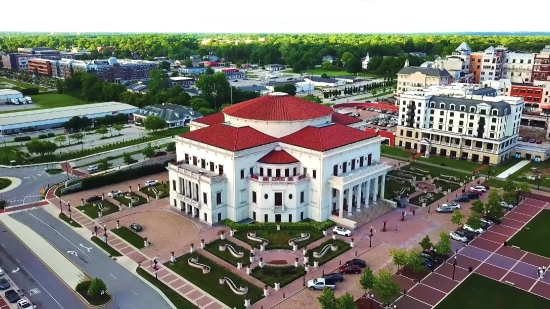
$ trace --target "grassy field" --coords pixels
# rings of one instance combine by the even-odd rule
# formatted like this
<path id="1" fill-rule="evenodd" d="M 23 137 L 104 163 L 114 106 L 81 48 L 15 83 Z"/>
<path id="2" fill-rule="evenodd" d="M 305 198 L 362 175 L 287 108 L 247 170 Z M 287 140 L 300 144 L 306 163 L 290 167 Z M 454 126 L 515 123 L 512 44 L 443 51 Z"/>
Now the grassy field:
<path id="1" fill-rule="evenodd" d="M 93 219 L 95 219 L 99 217 L 99 208 L 91 203 L 89 203 L 82 206 L 78 206 L 77 208 L 82 211 L 88 216 Z M 104 201 L 99 201 L 95 203 L 101 203 L 103 207 L 107 207 L 110 209 L 107 211 L 105 211 L 101 214 L 104 216 L 114 213 L 118 211 L 119 211 L 119 207 L 106 200 L 102 200 Z"/>
<path id="2" fill-rule="evenodd" d="M 171 288 L 166 285 L 143 269 L 139 267 L 135 270 L 139 275 L 160 290 L 174 305 L 178 309 L 195 309 L 198 307 L 189 301 Z"/>
<path id="3" fill-rule="evenodd" d="M 539 182 L 538 177 L 539 173 L 541 174 L 540 187 L 550 187 L 550 160 L 541 162 L 534 162 L 532 161 L 508 177 L 509 177 L 516 181 L 530 183 L 528 184 L 538 185 Z"/>
<path id="4" fill-rule="evenodd" d="M 422 162 L 426 162 L 442 166 L 445 166 L 469 172 L 472 172 L 482 166 L 481 164 L 469 161 L 454 159 L 433 155 L 428 158 L 421 157 L 416 159 L 417 161 Z"/>
<path id="5" fill-rule="evenodd" d="M 531 220 L 527 225 L 508 241 L 509 244 L 515 246 L 520 247 L 522 250 L 530 252 L 550 258 L 550 246 L 548 246 L 548 240 L 550 237 L 550 219 L 550 210 L 545 209 Z"/>
<path id="6" fill-rule="evenodd" d="M 55 108 L 72 106 L 79 105 L 89 104 L 89 102 L 64 94 L 50 93 L 45 94 L 41 94 L 33 96 L 32 97 L 34 104 L 38 106 L 43 109 L 50 108 Z"/>
<path id="7" fill-rule="evenodd" d="M 128 228 L 123 226 L 119 227 L 121 228 L 111 230 L 112 232 L 120 237 L 130 244 L 138 249 L 141 249 L 145 247 L 144 244 L 144 238 Z"/>
<path id="8" fill-rule="evenodd" d="M 271 250 L 274 249 L 292 249 L 288 242 L 289 240 L 300 237 L 302 233 L 309 233 L 310 237 L 308 240 L 297 242 L 298 248 L 300 248 L 319 239 L 323 237 L 322 231 L 312 230 L 282 230 L 275 232 L 271 230 L 256 230 L 256 236 L 262 238 L 267 239 L 269 242 L 267 249 Z M 257 248 L 261 247 L 259 242 L 248 239 L 246 234 L 249 231 L 244 230 L 235 232 L 235 237 L 248 244 Z M 249 228 L 253 229 L 253 225 Z"/>
<path id="9" fill-rule="evenodd" d="M 406 159 L 411 157 L 415 154 L 412 152 L 406 151 L 401 148 L 384 145 L 382 145 L 381 148 L 381 155 L 384 156 L 384 154 L 385 154 Z"/>
<path id="10" fill-rule="evenodd" d="M 10 84 L 16 86 L 14 87 L 27 88 L 32 87 L 37 88 L 41 91 L 46 90 L 42 87 L 38 86 L 34 84 L 31 84 L 18 81 L 11 80 L 3 77 L 0 77 L 0 89 L 11 89 L 11 87 L 3 87 L 2 84 Z"/>
<path id="11" fill-rule="evenodd" d="M 407 194 L 411 194 L 415 192 L 416 191 L 414 187 L 409 183 L 411 182 L 404 181 L 404 184 L 400 183 L 396 180 L 391 179 L 387 179 L 385 183 L 385 185 L 384 198 L 387 199 L 392 200 L 397 197 L 397 193 L 395 192 L 398 192 L 404 188 L 409 188 L 403 193 L 402 197 L 403 197 Z"/>
<path id="12" fill-rule="evenodd" d="M 351 246 L 346 242 L 339 239 L 335 240 L 331 239 L 324 242 L 317 247 L 308 250 L 309 260 L 312 265 L 314 261 L 318 261 L 318 265 L 322 265 L 342 254 L 351 249 Z M 339 248 L 335 251 L 330 250 L 317 260 L 313 256 L 313 252 L 321 252 L 323 248 L 328 245 L 335 245 Z"/>
<path id="13" fill-rule="evenodd" d="M 304 267 L 302 266 L 295 267 L 294 265 L 284 266 L 273 266 L 265 265 L 263 268 L 258 266 L 252 269 L 251 275 L 255 278 L 272 287 L 274 287 L 275 283 L 279 283 L 281 288 L 291 283 L 306 274 Z"/>
<path id="14" fill-rule="evenodd" d="M 216 256 L 221 259 L 234 266 L 237 266 L 237 263 L 242 263 L 243 267 L 250 264 L 250 249 L 246 249 L 226 239 L 226 240 L 217 239 L 205 245 L 205 250 Z M 236 257 L 231 253 L 229 247 L 224 251 L 220 251 L 219 248 L 220 245 L 224 245 L 226 244 L 231 245 L 236 251 L 244 253 L 244 256 L 241 258 Z"/>
<path id="15" fill-rule="evenodd" d="M 466 279 L 449 295 L 434 308 L 437 309 L 505 309 L 528 308 L 550 308 L 550 300 L 538 296 L 492 279 L 477 274 L 473 274 Z"/>

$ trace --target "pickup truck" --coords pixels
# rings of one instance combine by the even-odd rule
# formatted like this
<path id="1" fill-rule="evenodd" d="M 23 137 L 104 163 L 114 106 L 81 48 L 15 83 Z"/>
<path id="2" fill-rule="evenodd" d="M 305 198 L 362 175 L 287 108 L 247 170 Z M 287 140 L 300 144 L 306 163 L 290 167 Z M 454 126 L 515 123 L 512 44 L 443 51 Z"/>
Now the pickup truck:
<path id="1" fill-rule="evenodd" d="M 335 281 L 333 280 L 322 278 L 316 278 L 318 279 L 309 280 L 307 285 L 310 290 L 323 290 L 326 288 L 335 289 L 336 285 Z"/>

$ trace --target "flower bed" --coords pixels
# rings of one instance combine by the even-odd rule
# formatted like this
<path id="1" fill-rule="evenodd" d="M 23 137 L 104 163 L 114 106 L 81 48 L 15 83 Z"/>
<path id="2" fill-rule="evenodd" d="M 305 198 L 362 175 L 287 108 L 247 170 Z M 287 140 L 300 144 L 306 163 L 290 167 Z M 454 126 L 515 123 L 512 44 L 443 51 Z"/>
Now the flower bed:
<path id="1" fill-rule="evenodd" d="M 226 239 L 225 240 L 218 239 L 206 244 L 204 249 L 210 253 L 227 262 L 236 267 L 238 262 L 242 263 L 243 268 L 244 267 L 250 264 L 250 250 L 237 245 L 234 243 Z M 227 244 L 231 245 L 237 252 L 243 252 L 244 254 L 242 258 L 235 257 L 229 250 L 231 249 L 227 248 L 223 251 L 220 251 L 219 248 L 221 245 L 225 245 Z"/>
<path id="2" fill-rule="evenodd" d="M 312 249 L 308 250 L 309 262 L 310 260 L 310 265 L 313 265 L 314 261 L 317 261 L 319 265 L 322 265 L 351 249 L 350 244 L 342 240 L 338 239 L 335 240 L 331 239 L 324 242 L 318 246 Z M 316 252 L 320 252 L 328 245 L 331 245 L 339 247 L 334 251 L 330 250 L 321 257 L 317 259 L 314 258 L 313 253 Z"/>
<path id="3" fill-rule="evenodd" d="M 88 216 L 93 219 L 95 219 L 99 217 L 100 206 L 99 207 L 100 204 L 103 210 L 102 213 L 102 217 L 119 211 L 119 207 L 106 200 L 102 200 L 93 203 L 89 203 L 82 206 L 78 206 L 77 209 L 81 210 L 82 212 Z"/>
<path id="4" fill-rule="evenodd" d="M 251 274 L 253 277 L 263 282 L 272 287 L 274 287 L 275 283 L 279 283 L 281 288 L 282 287 L 289 284 L 306 274 L 304 267 L 302 266 L 295 267 L 294 265 L 284 266 L 273 266 L 265 265 L 263 268 L 258 266 L 251 270 Z"/>
<path id="5" fill-rule="evenodd" d="M 445 195 L 441 193 L 431 193 L 427 193 L 418 195 L 413 198 L 409 200 L 409 203 L 414 204 L 412 205 L 422 206 L 423 202 L 424 200 L 426 204 L 426 206 L 430 205 L 435 202 L 444 197 Z M 432 196 L 429 199 L 428 196 Z"/>
<path id="6" fill-rule="evenodd" d="M 324 236 L 321 230 L 284 230 L 282 226 L 280 230 L 254 230 L 256 237 L 265 239 L 269 242 L 266 248 L 267 250 L 278 249 L 293 249 L 289 244 L 290 240 L 301 237 L 303 232 L 304 233 L 310 234 L 309 239 L 295 243 L 299 249 L 322 238 Z M 250 239 L 247 235 L 252 230 L 239 230 L 234 233 L 236 238 L 256 248 L 260 248 L 261 242 Z M 246 225 L 250 228 L 251 227 L 255 228 L 255 225 Z"/>
<path id="7" fill-rule="evenodd" d="M 168 182 L 167 181 L 164 185 L 160 183 L 154 186 L 147 187 L 141 188 L 140 192 L 147 195 L 152 198 L 157 198 L 156 194 L 153 189 L 160 193 L 158 197 L 159 199 L 170 196 L 170 190 L 168 186 Z"/>

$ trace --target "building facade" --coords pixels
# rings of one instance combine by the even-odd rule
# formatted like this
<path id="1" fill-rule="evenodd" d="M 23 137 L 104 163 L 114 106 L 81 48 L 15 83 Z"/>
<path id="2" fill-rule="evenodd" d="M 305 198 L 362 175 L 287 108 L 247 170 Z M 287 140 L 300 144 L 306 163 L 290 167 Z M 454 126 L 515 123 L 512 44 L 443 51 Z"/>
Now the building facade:
<path id="1" fill-rule="evenodd" d="M 407 91 L 416 90 L 422 90 L 435 85 L 447 85 L 451 82 L 452 78 L 448 71 L 443 68 L 442 66 L 437 68 L 429 67 L 410 67 L 407 59 L 404 68 L 397 73 L 398 76 L 396 93 L 399 94 Z"/>
<path id="2" fill-rule="evenodd" d="M 474 92 L 483 88 L 462 84 L 455 84 L 448 86 L 432 87 L 423 91 L 409 91 L 401 94 L 398 100 L 399 104 L 399 121 L 396 137 L 396 144 L 407 149 L 412 149 L 427 156 L 432 155 L 437 155 L 489 164 L 497 164 L 509 158 L 512 150 L 516 146 L 524 100 L 519 97 L 478 95 Z"/>
<path id="3" fill-rule="evenodd" d="M 528 83 L 532 82 L 532 73 L 535 55 L 531 53 L 524 53 L 508 52 L 504 54 L 504 62 L 502 68 L 502 78 L 508 79 L 513 83 Z"/>
<path id="4" fill-rule="evenodd" d="M 261 222 L 295 222 L 307 219 L 323 221 L 330 218 L 339 222 L 352 221 L 342 217 L 345 211 L 351 215 L 352 211 L 369 206 L 383 195 L 385 187 L 385 175 L 392 167 L 380 162 L 380 145 L 383 139 L 375 134 L 366 132 L 364 126 L 358 129 L 348 126 L 361 120 L 343 115 L 336 115 L 331 108 L 282 93 L 274 93 L 225 108 L 223 112 L 204 117 L 191 123 L 191 131 L 176 138 L 177 162 L 168 166 L 170 182 L 170 193 L 171 205 L 209 224 L 217 223 L 226 218 L 236 221 L 250 219 Z"/>
<path id="5" fill-rule="evenodd" d="M 532 80 L 545 81 L 550 81 L 550 45 L 547 45 L 539 54 L 535 55 L 533 68 L 532 75 Z"/>
<path id="6" fill-rule="evenodd" d="M 29 66 L 28 70 L 33 73 L 38 74 L 49 76 L 52 76 L 52 64 L 50 60 L 46 59 L 36 58 L 34 58 L 29 60 Z"/>
<path id="7" fill-rule="evenodd" d="M 54 77 L 62 78 L 66 78 L 77 72 L 85 72 L 89 74 L 93 74 L 98 76 L 100 81 L 118 83 L 123 83 L 140 80 L 146 80 L 150 78 L 150 71 L 157 69 L 157 65 L 155 62 L 138 60 L 120 60 L 113 57 L 106 60 L 93 60 L 89 61 L 65 59 L 57 60 L 50 60 L 52 68 L 52 73 Z"/>

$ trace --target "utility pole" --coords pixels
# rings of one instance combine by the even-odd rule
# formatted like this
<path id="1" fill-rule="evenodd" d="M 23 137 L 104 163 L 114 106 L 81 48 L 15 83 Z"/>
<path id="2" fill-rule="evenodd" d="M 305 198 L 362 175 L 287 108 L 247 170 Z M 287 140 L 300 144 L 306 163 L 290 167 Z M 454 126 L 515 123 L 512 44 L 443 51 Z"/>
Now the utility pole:
<path id="1" fill-rule="evenodd" d="M 233 87 L 231 85 L 230 87 L 230 99 L 231 97 L 230 101 L 232 105 L 233 104 L 233 100 L 232 91 Z"/>

